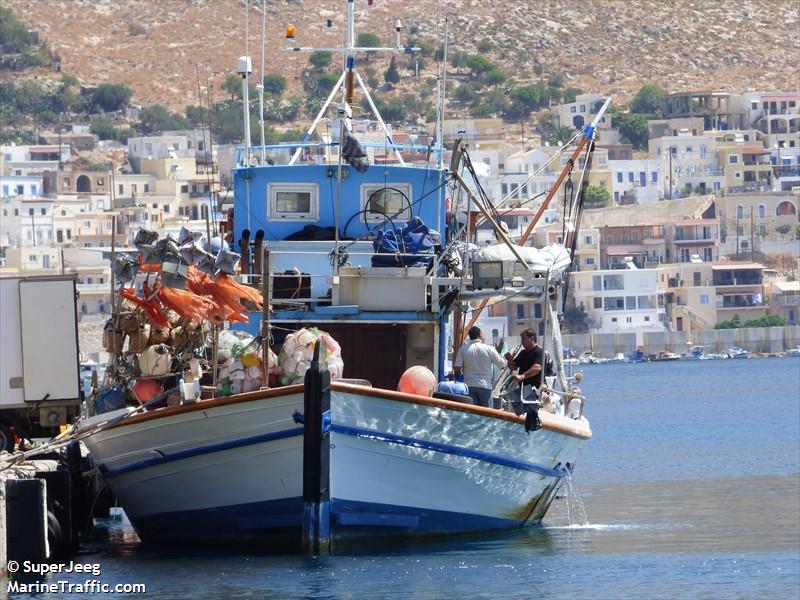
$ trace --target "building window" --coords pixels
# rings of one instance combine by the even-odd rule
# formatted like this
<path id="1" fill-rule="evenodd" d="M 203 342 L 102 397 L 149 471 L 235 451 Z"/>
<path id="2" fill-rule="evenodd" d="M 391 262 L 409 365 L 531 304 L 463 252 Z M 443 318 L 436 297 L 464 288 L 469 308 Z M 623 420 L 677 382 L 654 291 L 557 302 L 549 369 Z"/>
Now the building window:
<path id="1" fill-rule="evenodd" d="M 738 162 L 738 155 L 735 155 L 733 154 L 729 156 L 729 164 L 737 164 Z"/>
<path id="2" fill-rule="evenodd" d="M 585 235 L 585 244 L 590 245 L 593 243 L 592 237 L 591 235 L 587 235 L 586 237 Z"/>
<path id="3" fill-rule="evenodd" d="M 595 263 L 595 261 L 593 257 L 588 257 L 586 258 L 585 259 L 585 265 L 594 265 Z"/>
<path id="4" fill-rule="evenodd" d="M 516 308 L 517 318 L 521 318 L 520 319 L 525 317 L 525 305 L 520 303 L 516 305 Z"/>
<path id="5" fill-rule="evenodd" d="M 66 232 L 67 241 L 72 239 L 71 229 L 67 229 Z"/>
<path id="6" fill-rule="evenodd" d="M 164 206 L 163 204 L 163 211 L 165 214 L 169 214 L 170 210 L 170 206 L 169 204 L 165 204 Z"/>
<path id="7" fill-rule="evenodd" d="M 180 189 L 180 191 L 183 195 L 184 194 L 188 193 L 189 189 L 188 185 L 182 185 Z"/>
<path id="8" fill-rule="evenodd" d="M 647 322 L 651 321 L 650 320 L 650 317 L 646 315 L 644 317 L 644 321 Z"/>
<path id="9" fill-rule="evenodd" d="M 276 184 L 268 184 L 269 212 L 270 219 L 297 220 L 318 219 L 319 195 L 318 186 L 313 184 Z"/>
<path id="10" fill-rule="evenodd" d="M 656 171 L 652 171 L 651 174 L 651 181 L 654 185 L 655 184 L 658 182 L 658 175 Z"/>
<path id="11" fill-rule="evenodd" d="M 737 218 L 743 218 L 744 216 L 744 209 L 743 205 L 738 205 L 737 208 Z"/>
<path id="12" fill-rule="evenodd" d="M 16 194 L 19 195 L 24 195 L 24 189 L 23 185 L 17 185 L 16 188 Z"/>
<path id="13" fill-rule="evenodd" d="M 542 305 L 539 303 L 537 303 L 533 305 L 534 311 L 534 318 L 538 319 L 542 318 Z"/>
<path id="14" fill-rule="evenodd" d="M 123 186 L 124 185 L 120 184 L 118 186 L 118 193 L 119 195 L 123 195 Z"/>
<path id="15" fill-rule="evenodd" d="M 573 114 L 577 112 L 577 107 L 573 105 L 571 106 L 570 107 L 570 113 L 574 113 Z"/>
<path id="16" fill-rule="evenodd" d="M 708 294 L 701 294 L 700 297 L 700 303 L 703 304 L 709 304 L 709 302 L 710 298 Z"/>
<path id="17" fill-rule="evenodd" d="M 612 317 L 611 320 L 611 322 L 616 323 L 618 321 L 617 317 Z"/>
<path id="18" fill-rule="evenodd" d="M 33 208 L 29 208 L 29 212 L 28 210 L 29 216 L 34 216 L 34 210 Z"/>
<path id="19" fill-rule="evenodd" d="M 618 183 L 622 183 L 623 181 L 623 174 L 622 172 L 618 172 L 617 175 L 617 181 Z"/>
<path id="20" fill-rule="evenodd" d="M 593 307 L 596 309 L 601 309 L 602 307 L 602 298 L 595 297 L 593 300 Z"/>
<path id="21" fill-rule="evenodd" d="M 42 215 L 46 215 L 46 210 L 45 208 L 41 208 L 40 210 L 40 214 Z"/>
<path id="22" fill-rule="evenodd" d="M 760 204 L 758 207 L 758 217 L 761 218 L 766 218 L 766 208 L 764 204 Z"/>
<path id="23" fill-rule="evenodd" d="M 628 172 L 628 181 L 629 183 L 633 183 L 634 181 L 634 173 L 632 172 Z"/>
<path id="24" fill-rule="evenodd" d="M 632 317 L 626 317 L 626 322 L 628 323 L 632 323 Z"/>
<path id="25" fill-rule="evenodd" d="M 143 187 L 144 194 L 149 192 L 149 184 L 145 183 Z"/>

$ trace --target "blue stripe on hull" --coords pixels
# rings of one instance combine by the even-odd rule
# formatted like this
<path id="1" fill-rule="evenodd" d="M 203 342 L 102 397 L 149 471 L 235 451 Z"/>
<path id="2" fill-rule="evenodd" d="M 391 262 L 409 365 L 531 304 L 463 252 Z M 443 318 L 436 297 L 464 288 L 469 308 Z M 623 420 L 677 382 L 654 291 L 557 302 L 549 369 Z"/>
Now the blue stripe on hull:
<path id="1" fill-rule="evenodd" d="M 182 544 L 199 542 L 228 543 L 271 542 L 283 547 L 299 546 L 301 541 L 303 504 L 302 497 L 284 499 L 197 510 L 171 512 L 130 519 L 142 541 L 149 544 L 157 543 Z"/>
<path id="2" fill-rule="evenodd" d="M 301 545 L 303 502 L 300 497 L 294 498 L 199 510 L 173 512 L 132 519 L 133 524 L 142 541 L 148 544 L 188 544 L 202 542 L 217 544 L 250 543 L 263 543 L 266 550 L 294 550 Z M 516 529 L 533 522 L 521 519 L 496 517 L 345 500 L 331 500 L 330 505 L 332 541 L 342 543 L 354 541 L 396 537 L 433 537 L 447 534 L 484 532 Z"/>

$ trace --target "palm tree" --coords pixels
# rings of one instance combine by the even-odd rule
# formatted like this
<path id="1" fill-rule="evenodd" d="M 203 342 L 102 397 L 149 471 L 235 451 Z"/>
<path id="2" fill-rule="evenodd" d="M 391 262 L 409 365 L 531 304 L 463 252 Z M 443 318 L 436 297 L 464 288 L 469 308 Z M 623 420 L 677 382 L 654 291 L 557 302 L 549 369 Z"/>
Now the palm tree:
<path id="1" fill-rule="evenodd" d="M 549 142 L 554 145 L 562 145 L 568 142 L 575 134 L 575 130 L 569 127 L 565 126 L 561 126 L 549 137 Z"/>

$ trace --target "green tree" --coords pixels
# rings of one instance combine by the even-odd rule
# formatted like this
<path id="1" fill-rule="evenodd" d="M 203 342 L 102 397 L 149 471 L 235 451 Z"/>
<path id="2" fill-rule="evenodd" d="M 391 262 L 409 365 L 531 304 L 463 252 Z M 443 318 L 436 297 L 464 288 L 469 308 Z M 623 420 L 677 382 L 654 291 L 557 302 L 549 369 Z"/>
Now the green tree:
<path id="1" fill-rule="evenodd" d="M 324 72 L 326 73 L 311 73 L 307 74 L 303 81 L 303 87 L 312 99 L 321 100 L 326 99 L 335 85 L 338 81 L 339 75 L 335 73 Z"/>
<path id="2" fill-rule="evenodd" d="M 3 54 L 8 54 L 21 53 L 27 49 L 32 45 L 32 38 L 24 24 L 14 18 L 10 10 L 0 6 L 0 49 Z"/>
<path id="3" fill-rule="evenodd" d="M 494 48 L 494 44 L 488 39 L 483 39 L 478 43 L 477 49 L 480 53 L 485 54 L 489 52 Z"/>
<path id="4" fill-rule="evenodd" d="M 357 35 L 356 46 L 361 47 L 373 48 L 377 48 L 381 47 L 381 43 L 379 37 L 373 33 L 369 32 L 364 32 Z"/>
<path id="5" fill-rule="evenodd" d="M 538 87 L 534 85 L 527 85 L 512 90 L 510 94 L 509 94 L 512 101 L 519 103 L 526 113 L 529 114 L 541 105 L 541 100 L 540 91 Z"/>
<path id="6" fill-rule="evenodd" d="M 562 145 L 567 143 L 575 134 L 575 129 L 565 126 L 561 126 L 551 134 L 548 141 L 554 145 Z"/>
<path id="7" fill-rule="evenodd" d="M 647 117 L 641 114 L 621 113 L 617 113 L 612 116 L 614 126 L 618 129 L 624 141 L 632 144 L 637 149 L 645 149 L 647 146 L 648 138 Z"/>
<path id="8" fill-rule="evenodd" d="M 333 53 L 329 51 L 313 51 L 309 58 L 309 62 L 315 69 L 320 70 L 326 68 L 332 64 L 333 58 Z"/>
<path id="9" fill-rule="evenodd" d="M 132 96 L 132 90 L 124 84 L 101 84 L 92 95 L 91 100 L 91 106 L 109 112 L 120 110 L 127 106 Z"/>
<path id="10" fill-rule="evenodd" d="M 221 87 L 221 89 L 229 94 L 231 100 L 242 100 L 242 77 L 237 74 L 229 74 L 226 78 Z M 248 94 L 250 99 L 254 99 L 257 98 L 256 86 L 251 81 L 248 85 Z"/>
<path id="11" fill-rule="evenodd" d="M 563 90 L 563 99 L 564 103 L 572 103 L 576 101 L 577 96 L 582 94 L 583 92 L 580 88 L 576 87 L 568 87 Z"/>
<path id="12" fill-rule="evenodd" d="M 601 208 L 609 205 L 610 201 L 610 193 L 606 188 L 599 186 L 593 186 L 589 185 L 584 187 L 583 200 L 584 206 L 587 208 Z"/>
<path id="13" fill-rule="evenodd" d="M 633 98 L 631 105 L 631 112 L 641 114 L 658 115 L 662 114 L 663 110 L 662 105 L 667 93 L 658 85 L 651 83 L 646 83 L 640 89 Z"/>
<path id="14" fill-rule="evenodd" d="M 280 74 L 268 74 L 264 76 L 262 84 L 265 93 L 275 96 L 281 96 L 285 90 L 287 83 L 285 77 Z"/>
<path id="15" fill-rule="evenodd" d="M 583 303 L 576 307 L 573 300 L 571 306 L 567 305 L 564 310 L 564 332 L 573 334 L 586 333 L 589 331 L 589 317 L 585 309 Z"/>
<path id="16" fill-rule="evenodd" d="M 779 225 L 775 228 L 776 232 L 782 235 L 786 235 L 791 229 L 791 225 L 789 224 L 782 224 L 780 225 Z"/>
<path id="17" fill-rule="evenodd" d="M 109 119 L 102 117 L 91 120 L 90 132 L 98 136 L 102 140 L 117 140 L 117 131 L 113 124 Z"/>
<path id="18" fill-rule="evenodd" d="M 478 98 L 478 94 L 473 83 L 466 81 L 467 82 L 462 82 L 454 92 L 454 98 L 459 101 L 467 103 L 474 103 Z"/>
<path id="19" fill-rule="evenodd" d="M 400 74 L 396 64 L 395 56 L 392 56 L 388 69 L 384 72 L 384 78 L 385 82 L 391 86 L 396 85 L 400 80 Z"/>
<path id="20" fill-rule="evenodd" d="M 187 119 L 180 115 L 172 113 L 162 105 L 152 105 L 142 109 L 139 116 L 140 121 L 136 128 L 144 135 L 149 135 L 157 131 L 176 130 L 188 129 L 191 125 Z"/>
<path id="21" fill-rule="evenodd" d="M 558 89 L 562 89 L 565 79 L 563 74 L 554 74 L 549 77 L 547 81 L 548 87 Z"/>
<path id="22" fill-rule="evenodd" d="M 458 74 L 462 68 L 467 67 L 467 62 L 470 55 L 465 52 L 460 51 L 454 52 L 450 55 L 450 59 L 451 65 L 457 70 Z"/>
<path id="23" fill-rule="evenodd" d="M 415 46 L 419 48 L 419 54 L 422 56 L 429 57 L 433 56 L 437 51 L 436 47 L 431 43 L 425 40 L 419 39 L 412 39 L 408 41 L 408 47 L 413 47 Z M 436 58 L 436 60 L 440 60 L 440 58 Z"/>

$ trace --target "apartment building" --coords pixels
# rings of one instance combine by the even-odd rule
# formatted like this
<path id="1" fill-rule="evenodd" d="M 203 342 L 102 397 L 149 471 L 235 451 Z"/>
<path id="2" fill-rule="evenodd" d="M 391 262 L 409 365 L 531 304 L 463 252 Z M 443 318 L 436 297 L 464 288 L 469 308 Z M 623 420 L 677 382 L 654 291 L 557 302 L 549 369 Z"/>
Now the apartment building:
<path id="1" fill-rule="evenodd" d="M 738 317 L 742 321 L 764 317 L 769 311 L 765 293 L 763 274 L 764 266 L 757 263 L 731 262 L 706 263 L 698 261 L 687 263 L 665 265 L 659 269 L 659 283 L 665 291 L 667 315 L 673 329 L 679 331 L 703 330 L 713 328 L 720 322 Z"/>
<path id="2" fill-rule="evenodd" d="M 595 94 L 588 93 L 578 95 L 574 102 L 559 105 L 551 109 L 553 116 L 555 127 L 568 127 L 576 129 L 582 129 L 592 123 L 606 100 L 605 97 Z M 598 129 L 611 129 L 611 117 L 607 110 L 598 123 Z"/>
<path id="3" fill-rule="evenodd" d="M 38 175 L 47 170 L 57 170 L 60 165 L 70 161 L 71 151 L 69 144 L 62 145 L 18 145 L 0 146 L 0 176 L 23 176 Z"/>
<path id="4" fill-rule="evenodd" d="M 770 312 L 784 318 L 789 325 L 797 325 L 800 321 L 800 281 L 776 281 L 771 284 L 771 288 L 768 297 Z"/>
<path id="5" fill-rule="evenodd" d="M 596 333 L 626 333 L 665 330 L 666 313 L 659 298 L 660 293 L 655 269 L 637 269 L 630 263 L 629 268 L 617 270 L 584 271 L 573 273 L 573 293 L 576 306 L 583 306 Z"/>
<path id="6" fill-rule="evenodd" d="M 600 269 L 624 269 L 630 261 L 640 269 L 666 262 L 689 262 L 696 254 L 704 261 L 718 260 L 720 229 L 713 196 L 700 196 L 666 202 L 585 210 L 580 229 L 596 228 L 600 235 Z"/>
<path id="7" fill-rule="evenodd" d="M 800 196 L 789 192 L 764 192 L 762 193 L 731 193 L 717 199 L 720 219 L 725 224 L 728 240 L 733 237 L 740 237 L 739 249 L 747 250 L 755 239 L 783 239 L 786 237 L 777 231 L 780 226 L 789 225 L 789 231 L 793 231 L 798 222 L 798 209 L 800 209 Z"/>
<path id="8" fill-rule="evenodd" d="M 638 160 L 610 160 L 608 166 L 611 172 L 612 187 L 611 192 L 614 204 L 642 204 L 656 202 L 663 198 L 664 165 L 662 160 L 650 159 L 640 159 Z"/>
<path id="9" fill-rule="evenodd" d="M 678 198 L 686 196 L 691 192 L 704 194 L 722 191 L 726 176 L 719 164 L 719 154 L 714 136 L 706 134 L 694 136 L 688 131 L 681 130 L 677 135 L 652 139 L 648 141 L 649 158 L 663 161 L 665 174 L 663 192 L 665 198 Z"/>

